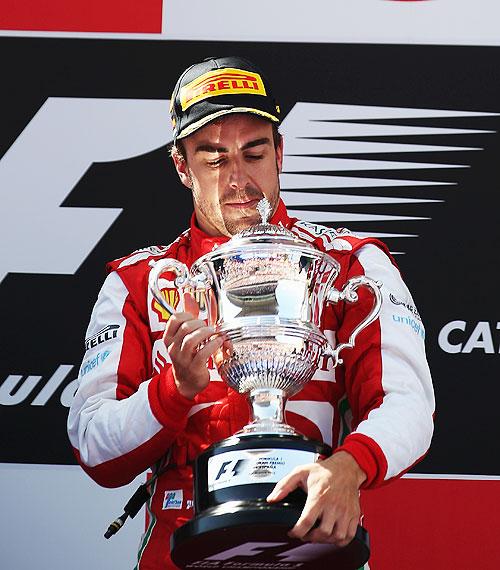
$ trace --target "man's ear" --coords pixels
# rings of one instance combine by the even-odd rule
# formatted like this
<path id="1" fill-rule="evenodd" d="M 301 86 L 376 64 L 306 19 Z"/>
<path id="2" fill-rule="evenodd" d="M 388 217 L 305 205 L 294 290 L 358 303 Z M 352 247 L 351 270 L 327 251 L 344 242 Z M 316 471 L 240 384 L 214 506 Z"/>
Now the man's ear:
<path id="1" fill-rule="evenodd" d="M 275 150 L 276 154 L 276 161 L 277 165 L 278 173 L 282 173 L 283 152 L 283 137 L 280 133 L 279 139 L 279 143 Z"/>
<path id="2" fill-rule="evenodd" d="M 172 152 L 172 158 L 174 165 L 179 177 L 182 184 L 191 190 L 192 185 L 191 183 L 191 179 L 189 175 L 189 170 L 187 165 L 187 161 L 182 156 L 179 152 Z"/>

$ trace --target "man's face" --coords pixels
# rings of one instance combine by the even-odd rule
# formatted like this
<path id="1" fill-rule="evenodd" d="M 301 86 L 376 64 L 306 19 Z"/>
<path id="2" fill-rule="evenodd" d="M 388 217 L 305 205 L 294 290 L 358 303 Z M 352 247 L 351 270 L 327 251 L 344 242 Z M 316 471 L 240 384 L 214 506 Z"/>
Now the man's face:
<path id="1" fill-rule="evenodd" d="M 256 209 L 257 202 L 264 197 L 268 198 L 274 213 L 279 200 L 279 181 L 278 176 L 282 163 L 282 143 L 275 149 L 271 123 L 249 114 L 226 115 L 220 120 L 210 123 L 183 140 L 186 156 L 186 162 L 174 156 L 174 162 L 182 183 L 192 190 L 196 216 L 199 227 L 209 235 L 222 235 L 231 236 L 249 226 L 260 222 L 260 217 Z"/>

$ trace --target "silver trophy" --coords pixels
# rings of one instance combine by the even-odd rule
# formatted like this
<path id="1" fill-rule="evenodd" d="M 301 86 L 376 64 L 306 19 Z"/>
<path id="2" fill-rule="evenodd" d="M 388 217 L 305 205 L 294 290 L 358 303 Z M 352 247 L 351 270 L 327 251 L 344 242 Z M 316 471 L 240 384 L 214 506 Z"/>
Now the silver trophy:
<path id="1" fill-rule="evenodd" d="M 282 226 L 267 223 L 271 210 L 269 202 L 265 198 L 257 205 L 262 221 L 234 236 L 225 244 L 198 259 L 189 270 L 185 264 L 173 259 L 157 260 L 150 273 L 149 286 L 158 303 L 171 313 L 176 312 L 165 300 L 158 283 L 160 276 L 167 272 L 176 273 L 175 286 L 181 291 L 189 291 L 199 298 L 207 321 L 225 341 L 212 359 L 222 379 L 233 389 L 248 396 L 250 407 L 250 422 L 232 437 L 215 444 L 197 458 L 195 466 L 195 518 L 174 533 L 172 541 L 172 556 L 175 563 L 184 568 L 197 567 L 201 560 L 210 560 L 214 551 L 234 548 L 245 537 L 278 539 L 289 548 L 296 544 L 286 533 L 296 522 L 304 504 L 305 495 L 298 491 L 279 504 L 267 504 L 265 498 L 280 478 L 294 467 L 326 457 L 332 450 L 324 444 L 307 439 L 285 422 L 284 414 L 286 399 L 299 392 L 313 376 L 322 357 L 331 357 L 334 367 L 342 363 L 339 352 L 353 347 L 358 334 L 378 317 L 381 305 L 380 283 L 363 276 L 350 278 L 340 291 L 333 286 L 340 272 L 340 264 L 328 254 L 320 251 Z M 347 342 L 331 347 L 320 327 L 323 312 L 327 305 L 341 302 L 356 303 L 359 287 L 367 287 L 373 294 L 372 310 L 353 330 Z M 359 526 L 356 539 L 343 550 L 324 544 L 308 550 L 302 568 L 315 568 L 320 561 L 335 561 L 335 568 L 359 568 L 369 556 L 367 532 Z M 254 562 L 277 563 L 281 561 L 280 554 L 267 549 Z M 237 473 L 227 465 L 238 466 Z M 237 555 L 234 568 L 240 568 Z M 227 559 L 224 568 L 231 568 Z"/>

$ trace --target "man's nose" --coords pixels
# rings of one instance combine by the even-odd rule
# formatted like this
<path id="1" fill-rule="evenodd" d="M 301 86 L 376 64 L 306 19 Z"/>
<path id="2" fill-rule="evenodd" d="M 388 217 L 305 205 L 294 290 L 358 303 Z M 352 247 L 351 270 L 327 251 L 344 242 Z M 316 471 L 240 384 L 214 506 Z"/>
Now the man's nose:
<path id="1" fill-rule="evenodd" d="M 243 189 L 247 186 L 248 182 L 248 174 L 245 167 L 244 161 L 238 158 L 232 161 L 231 164 L 229 183 L 230 187 L 234 189 Z"/>

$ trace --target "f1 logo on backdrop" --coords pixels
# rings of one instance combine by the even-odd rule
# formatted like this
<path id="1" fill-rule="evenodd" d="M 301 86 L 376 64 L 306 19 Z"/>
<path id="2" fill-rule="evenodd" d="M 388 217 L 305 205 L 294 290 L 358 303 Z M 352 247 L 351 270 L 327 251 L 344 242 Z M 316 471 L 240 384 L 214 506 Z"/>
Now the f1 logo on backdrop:
<path id="1" fill-rule="evenodd" d="M 130 158 L 155 150 L 171 141 L 167 100 L 141 100 L 74 98 L 49 98 L 43 105 L 0 161 L 0 189 L 1 194 L 0 241 L 4 246 L 0 263 L 0 283 L 8 273 L 73 274 L 123 210 L 117 208 L 62 208 L 61 204 L 94 162 L 107 162 Z"/>
<path id="2" fill-rule="evenodd" d="M 50 97 L 43 105 L 0 161 L 1 216 L 0 223 L 0 241 L 4 247 L 0 263 L 0 283 L 8 273 L 74 274 L 79 267 L 120 214 L 121 208 L 65 208 L 61 205 L 92 163 L 128 159 L 154 150 L 170 142 L 169 100 L 66 98 Z M 285 137 L 285 162 L 281 180 L 282 196 L 292 215 L 310 222 L 332 223 L 367 222 L 367 234 L 383 237 L 408 237 L 407 235 L 372 231 L 368 223 L 423 219 L 391 214 L 390 209 L 393 205 L 434 202 L 428 187 L 446 186 L 454 183 L 403 179 L 331 175 L 336 171 L 373 171 L 460 168 L 468 165 L 389 160 L 392 153 L 436 153 L 450 151 L 480 150 L 470 147 L 402 143 L 397 138 L 436 135 L 477 134 L 491 131 L 397 125 L 395 119 L 404 125 L 405 119 L 486 116 L 493 113 L 309 103 L 297 103 L 286 117 L 281 129 Z M 332 205 L 366 205 L 385 206 L 389 213 L 327 212 L 322 207 Z M 425 194 L 411 198 L 394 196 L 399 187 L 425 188 Z M 380 188 L 391 196 L 363 195 L 363 189 Z M 360 188 L 359 195 L 338 193 L 341 188 Z M 395 138 L 395 142 L 379 142 L 368 139 L 373 136 Z M 388 155 L 387 160 L 369 159 L 370 154 Z M 303 206 L 315 206 L 314 210 L 293 210 Z M 374 120 L 387 120 L 388 124 L 364 122 Z M 368 155 L 368 159 L 350 158 L 359 154 Z M 315 193 L 315 189 L 329 189 L 330 193 Z"/>

